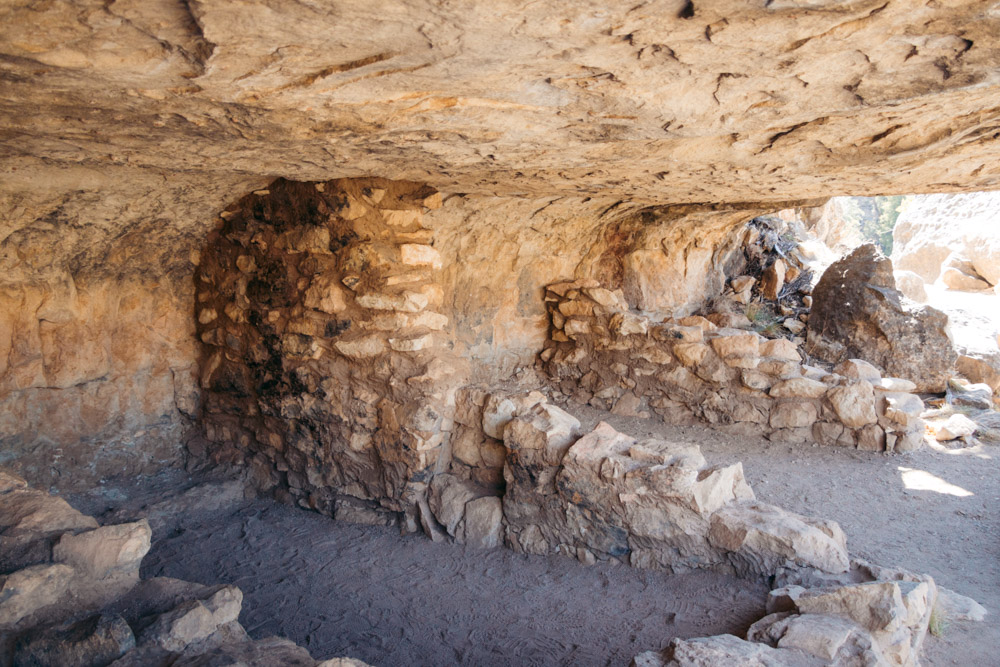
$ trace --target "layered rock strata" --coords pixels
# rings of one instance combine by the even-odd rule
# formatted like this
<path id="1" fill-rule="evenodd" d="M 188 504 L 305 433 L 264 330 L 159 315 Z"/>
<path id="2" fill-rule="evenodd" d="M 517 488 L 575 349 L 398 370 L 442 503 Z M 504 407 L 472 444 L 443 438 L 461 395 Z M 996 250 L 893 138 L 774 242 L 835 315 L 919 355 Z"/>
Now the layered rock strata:
<path id="1" fill-rule="evenodd" d="M 291 641 L 274 637 L 252 641 L 238 621 L 243 596 L 239 589 L 231 585 L 207 586 L 166 578 L 139 581 L 140 562 L 150 548 L 152 532 L 147 521 L 101 526 L 96 520 L 77 511 L 60 498 L 29 488 L 22 478 L 0 470 L 0 665 L 108 665 L 154 667 L 172 665 L 217 664 L 298 665 L 302 667 L 364 667 L 363 663 L 345 658 L 320 663 Z"/>
<path id="2" fill-rule="evenodd" d="M 540 358 L 554 385 L 574 400 L 627 416 L 658 416 L 670 423 L 706 422 L 740 433 L 762 434 L 777 441 L 807 442 L 877 451 L 906 451 L 923 446 L 922 401 L 912 393 L 916 385 L 900 378 L 882 377 L 878 369 L 858 360 L 848 360 L 830 372 L 804 363 L 800 349 L 786 338 L 768 339 L 748 329 L 720 327 L 701 315 L 671 320 L 646 316 L 630 310 L 621 293 L 604 289 L 595 280 L 550 284 L 545 297 L 551 315 L 551 338 Z M 735 324 L 730 317 L 723 324 Z"/>

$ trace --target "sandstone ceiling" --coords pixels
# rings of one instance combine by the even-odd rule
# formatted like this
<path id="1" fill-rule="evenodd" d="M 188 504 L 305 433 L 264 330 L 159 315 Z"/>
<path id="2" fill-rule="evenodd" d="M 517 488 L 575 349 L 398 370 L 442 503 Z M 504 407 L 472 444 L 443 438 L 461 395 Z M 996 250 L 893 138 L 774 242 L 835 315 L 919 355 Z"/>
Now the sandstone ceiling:
<path id="1" fill-rule="evenodd" d="M 947 0 L 662 0 L 616 3 L 576 0 L 471 2 L 347 0 L 12 0 L 0 8 L 0 144 L 7 163 L 30 171 L 36 160 L 102 169 L 124 166 L 221 182 L 264 176 L 310 180 L 369 175 L 424 181 L 446 191 L 506 195 L 599 195 L 658 203 L 787 201 L 841 194 L 1000 188 L 1000 3 Z"/>

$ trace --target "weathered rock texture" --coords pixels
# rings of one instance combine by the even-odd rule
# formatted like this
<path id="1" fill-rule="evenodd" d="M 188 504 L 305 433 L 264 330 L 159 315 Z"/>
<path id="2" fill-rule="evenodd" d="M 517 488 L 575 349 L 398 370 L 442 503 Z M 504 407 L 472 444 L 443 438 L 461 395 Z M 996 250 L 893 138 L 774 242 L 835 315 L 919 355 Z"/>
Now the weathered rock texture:
<path id="1" fill-rule="evenodd" d="M 878 370 L 869 366 L 868 374 L 860 374 L 858 362 L 843 363 L 832 373 L 802 363 L 800 351 L 789 339 L 768 339 L 748 329 L 720 328 L 704 317 L 695 316 L 677 319 L 645 317 L 630 310 L 620 294 L 601 287 L 594 280 L 551 284 L 545 294 L 552 318 L 551 340 L 540 356 L 547 373 L 559 389 L 574 400 L 629 416 L 657 415 L 670 423 L 691 423 L 702 420 L 739 433 L 766 434 L 770 439 L 851 447 L 879 451 L 906 451 L 923 445 L 922 401 L 910 392 L 914 384 L 894 378 L 882 378 Z"/>
<path id="2" fill-rule="evenodd" d="M 882 368 L 889 374 L 915 382 L 919 391 L 943 392 L 948 379 L 954 374 L 957 357 L 948 330 L 948 316 L 936 309 L 906 302 L 895 286 L 892 262 L 880 254 L 872 244 L 866 244 L 830 266 L 819 281 L 813 293 L 813 307 L 808 324 L 807 351 L 821 359 L 836 363 L 852 358 L 863 359 Z"/>
<path id="3" fill-rule="evenodd" d="M 0 284 L 4 297 L 0 328 L 0 438 L 11 463 L 40 483 L 82 486 L 109 473 L 180 463 L 184 421 L 197 410 L 189 377 L 197 358 L 190 341 L 193 304 L 189 278 L 218 211 L 280 177 L 309 181 L 376 176 L 425 182 L 450 198 L 437 214 L 441 273 L 458 353 L 501 378 L 527 363 L 545 341 L 546 313 L 536 297 L 542 285 L 569 278 L 595 278 L 610 288 L 622 287 L 633 307 L 682 313 L 717 286 L 720 239 L 742 215 L 843 194 L 998 188 L 996 124 L 998 11 L 986 5 L 859 2 L 695 3 L 673 0 L 628 8 L 599 2 L 450 8 L 416 0 L 385 7 L 362 2 L 223 1 L 7 2 L 0 11 L 0 109 L 6 122 L 0 133 Z M 680 204 L 701 204 L 682 225 Z"/>
<path id="4" fill-rule="evenodd" d="M 915 272 L 929 284 L 941 278 L 949 287 L 956 289 L 981 289 L 988 288 L 1000 282 L 1000 192 L 980 192 L 976 193 L 949 195 L 931 195 L 913 198 L 901 213 L 893 232 L 893 263 L 896 268 Z M 953 285 L 941 269 L 953 253 L 965 260 L 965 266 L 960 267 L 960 272 L 972 279 L 960 282 L 961 276 L 952 276 Z"/>
<path id="5" fill-rule="evenodd" d="M 303 181 L 369 175 L 423 181 L 446 191 L 527 194 L 614 192 L 617 197 L 663 202 L 748 201 L 823 197 L 835 192 L 871 193 L 989 188 L 998 184 L 995 106 L 998 16 L 989 3 L 921 4 L 909 2 L 656 2 L 639 7 L 589 3 L 452 7 L 414 0 L 387 7 L 359 1 L 307 4 L 258 0 L 237 5 L 223 0 L 116 2 L 66 0 L 39 5 L 18 2 L 4 6 L 0 47 L 5 57 L 4 144 L 8 153 L 71 162 L 124 164 L 157 170 L 281 175 Z"/>
<path id="6" fill-rule="evenodd" d="M 75 279 L 67 273 L 59 282 L 14 285 L 0 291 L 0 357 L 6 361 L 0 369 L 0 447 L 3 457 L 38 484 L 59 486 L 64 489 L 82 488 L 105 476 L 153 471 L 164 465 L 178 465 L 182 460 L 184 442 L 199 405 L 193 324 L 189 307 L 192 293 L 190 282 L 169 280 Z"/>
<path id="7" fill-rule="evenodd" d="M 163 175 L 122 167 L 45 164 L 15 159 L 5 160 L 0 185 L 0 447 L 4 461 L 40 485 L 79 490 L 108 475 L 152 472 L 162 465 L 180 465 L 187 430 L 199 407 L 197 345 L 194 337 L 192 268 L 216 215 L 232 195 L 232 188 L 246 188 L 246 176 L 209 181 L 187 174 Z"/>
<path id="8" fill-rule="evenodd" d="M 75 511 L 62 499 L 28 487 L 22 479 L 0 469 L 0 665 L 109 665 L 155 667 L 183 664 L 236 664 L 364 667 L 363 663 L 347 659 L 318 663 L 307 652 L 290 641 L 274 637 L 252 641 L 238 621 L 243 595 L 234 585 L 207 586 L 166 578 L 139 581 L 139 564 L 151 546 L 151 529 L 145 520 L 126 524 L 99 526 L 95 519 Z"/>

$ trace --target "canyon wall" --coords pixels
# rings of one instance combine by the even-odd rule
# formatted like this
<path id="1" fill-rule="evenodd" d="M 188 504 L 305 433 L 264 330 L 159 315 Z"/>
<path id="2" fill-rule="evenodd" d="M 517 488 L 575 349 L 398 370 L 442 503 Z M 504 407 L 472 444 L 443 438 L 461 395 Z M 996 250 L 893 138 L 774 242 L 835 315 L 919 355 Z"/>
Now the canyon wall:
<path id="1" fill-rule="evenodd" d="M 623 293 L 631 308 L 683 317 L 719 288 L 734 225 L 762 211 L 815 204 L 832 195 L 1000 189 L 997 95 L 1000 13 L 987 2 L 922 3 L 909 0 L 833 2 L 660 1 L 621 7 L 595 1 L 541 4 L 505 2 L 485 8 L 454 7 L 418 0 L 394 3 L 250 0 L 237 6 L 221 0 L 7 2 L 0 10 L 0 152 L 0 283 L 5 307 L 0 317 L 0 399 L 5 407 L 1 435 L 6 460 L 39 483 L 86 484 L 113 470 L 137 470 L 180 459 L 178 439 L 196 409 L 189 377 L 199 352 L 190 339 L 195 313 L 193 277 L 199 254 L 225 207 L 281 178 L 308 183 L 376 176 L 425 184 L 442 194 L 443 205 L 425 216 L 443 265 L 433 282 L 441 288 L 449 351 L 467 362 L 470 379 L 509 379 L 529 365 L 547 336 L 540 287 L 560 280 L 592 278 Z"/>
<path id="2" fill-rule="evenodd" d="M 194 337 L 193 265 L 217 212 L 235 189 L 251 186 L 244 179 L 230 178 L 213 188 L 194 175 L 167 178 L 164 174 L 140 169 L 27 164 L 19 159 L 5 161 L 0 192 L 0 442 L 3 462 L 39 484 L 65 490 L 86 488 L 112 475 L 153 472 L 166 465 L 182 465 L 185 443 L 201 401 L 196 383 L 197 347 Z"/>

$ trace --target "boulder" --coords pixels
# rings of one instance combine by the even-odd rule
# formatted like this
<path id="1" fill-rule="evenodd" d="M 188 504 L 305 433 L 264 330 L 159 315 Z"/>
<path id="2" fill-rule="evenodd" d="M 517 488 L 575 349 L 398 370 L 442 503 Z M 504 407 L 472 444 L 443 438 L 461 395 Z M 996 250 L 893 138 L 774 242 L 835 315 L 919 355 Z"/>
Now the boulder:
<path id="1" fill-rule="evenodd" d="M 805 589 L 795 585 L 771 590 L 767 605 L 768 611 L 793 611 L 800 614 L 830 615 L 848 619 L 869 634 L 873 640 L 872 649 L 888 664 L 917 665 L 920 648 L 929 626 L 931 615 L 937 596 L 937 589 L 932 579 L 925 577 L 921 580 L 881 580 Z"/>
<path id="2" fill-rule="evenodd" d="M 965 273 L 958 269 L 953 267 L 945 267 L 942 271 L 940 279 L 943 284 L 949 289 L 959 291 L 976 292 L 990 289 L 991 285 L 978 276 Z"/>
<path id="3" fill-rule="evenodd" d="M 837 523 L 811 519 L 763 503 L 733 504 L 720 509 L 712 515 L 708 539 L 713 546 L 733 553 L 743 564 L 736 567 L 738 571 L 745 568 L 749 572 L 764 573 L 773 572 L 786 561 L 832 573 L 845 572 L 849 566 L 845 536 Z"/>
<path id="4" fill-rule="evenodd" d="M 928 420 L 927 427 L 934 439 L 938 441 L 948 441 L 967 437 L 973 435 L 977 428 L 976 423 L 966 416 L 960 413 L 955 413 L 942 420 Z"/>
<path id="5" fill-rule="evenodd" d="M 915 271 L 928 283 L 933 283 L 942 272 L 942 267 L 953 253 L 965 259 L 966 263 L 961 271 L 967 275 L 978 277 L 989 286 L 1000 282 L 1000 228 L 996 223 L 996 211 L 1000 209 L 1000 192 L 977 192 L 964 194 L 937 194 L 914 198 L 899 216 L 893 232 L 893 261 L 897 268 Z"/>
<path id="6" fill-rule="evenodd" d="M 893 273 L 897 287 L 906 298 L 918 303 L 926 303 L 928 300 L 928 296 L 924 281 L 922 277 L 913 271 L 901 270 L 895 270 Z"/>
<path id="7" fill-rule="evenodd" d="M 827 392 L 827 397 L 839 420 L 846 426 L 850 428 L 860 428 L 867 425 L 876 423 L 877 419 L 874 390 L 872 384 L 865 380 L 856 380 L 843 385 L 832 388 Z"/>
<path id="8" fill-rule="evenodd" d="M 636 656 L 631 663 L 631 667 L 817 667 L 823 664 L 820 660 L 812 660 L 796 650 L 774 648 L 765 644 L 747 641 L 732 635 L 718 635 L 691 639 L 674 638 L 664 651 L 651 651 Z"/>
<path id="9" fill-rule="evenodd" d="M 139 564 L 151 546 L 151 531 L 148 521 L 142 520 L 134 523 L 106 526 L 75 535 L 69 534 L 63 535 L 53 548 L 53 560 L 66 563 L 74 567 L 81 573 L 94 579 L 105 579 L 110 577 L 121 576 L 138 579 Z"/>
<path id="10" fill-rule="evenodd" d="M 49 606 L 65 601 L 76 573 L 72 567 L 64 564 L 48 564 L 28 567 L 7 575 L 0 576 L 0 629 L 10 628 Z"/>
<path id="11" fill-rule="evenodd" d="M 778 648 L 795 649 L 833 664 L 855 664 L 878 665 L 880 660 L 871 634 L 849 619 L 834 615 L 820 614 L 790 614 L 785 611 L 769 615 L 753 624 L 747 633 L 747 640 L 762 643 Z"/>
<path id="12" fill-rule="evenodd" d="M 186 601 L 174 609 L 161 615 L 141 633 L 139 639 L 141 644 L 149 644 L 170 652 L 179 652 L 189 645 L 206 639 L 225 625 L 237 621 L 242 605 L 242 592 L 234 586 L 223 586 L 204 598 Z"/>
<path id="13" fill-rule="evenodd" d="M 47 628 L 29 633 L 18 640 L 13 659 L 14 665 L 69 665 L 92 666 L 109 665 L 135 647 L 135 638 L 129 625 L 121 616 L 114 614 L 98 614 L 72 624 Z"/>
<path id="14" fill-rule="evenodd" d="M 927 306 L 911 308 L 896 290 L 891 261 L 880 255 L 873 244 L 866 244 L 830 266 L 823 275 L 813 292 L 814 301 L 808 325 L 807 353 L 835 364 L 850 359 L 862 359 L 884 369 L 890 375 L 912 380 L 920 391 L 943 391 L 948 378 L 953 376 L 957 358 L 947 327 L 949 318 L 943 313 Z"/>

